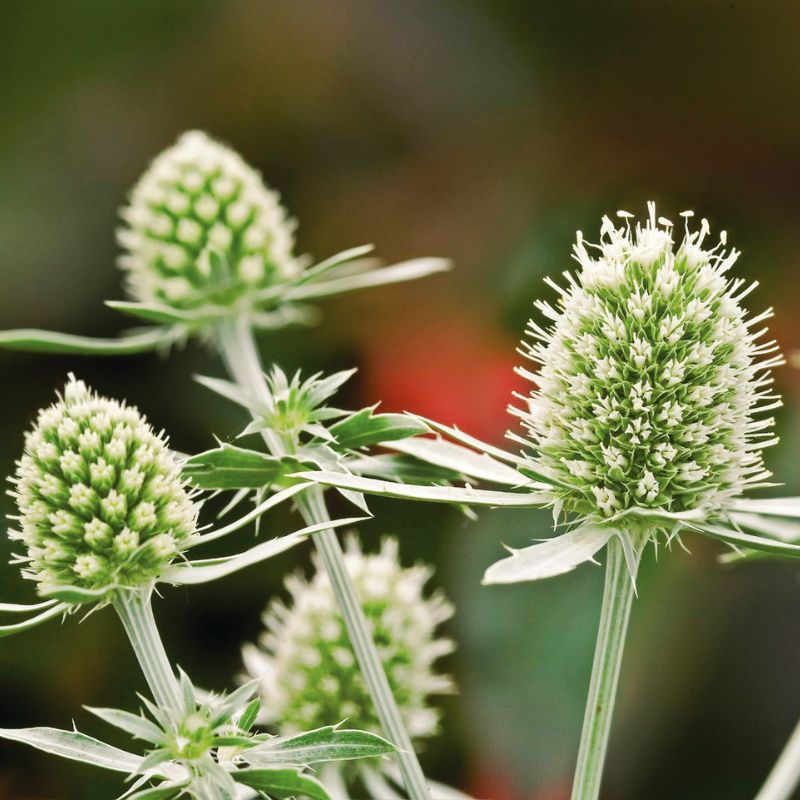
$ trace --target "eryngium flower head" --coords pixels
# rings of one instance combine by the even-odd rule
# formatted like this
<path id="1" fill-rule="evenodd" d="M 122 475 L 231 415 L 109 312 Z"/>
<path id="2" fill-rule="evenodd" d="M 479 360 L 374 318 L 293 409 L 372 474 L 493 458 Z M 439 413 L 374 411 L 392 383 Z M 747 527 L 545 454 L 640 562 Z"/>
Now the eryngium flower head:
<path id="1" fill-rule="evenodd" d="M 532 467 L 554 480 L 553 496 L 556 508 L 590 517 L 606 518 L 638 508 L 671 512 L 698 510 L 711 514 L 721 509 L 727 499 L 767 479 L 761 449 L 777 441 L 771 433 L 773 419 L 755 419 L 758 413 L 780 406 L 779 398 L 771 393 L 770 367 L 783 363 L 779 355 L 758 363 L 759 355 L 776 352 L 775 342 L 756 343 L 765 330 L 758 326 L 772 311 L 748 319 L 739 302 L 756 286 L 727 274 L 740 253 L 725 251 L 726 233 L 712 249 L 703 245 L 710 228 L 704 219 L 699 231 L 689 232 L 687 217 L 685 237 L 675 244 L 672 223 L 656 216 L 652 202 L 648 222 L 632 227 L 627 212 L 619 212 L 625 223 L 618 228 L 605 216 L 599 245 L 586 245 L 579 231 L 573 254 L 581 267 L 576 275 L 566 274 L 566 289 L 549 282 L 561 294 L 556 308 L 545 302 L 535 304 L 552 323 L 546 330 L 531 320 L 527 331 L 532 341 L 523 343 L 524 354 L 541 365 L 539 372 L 518 371 L 537 385 L 522 410 L 512 409 L 521 419 L 530 439 L 517 439 L 532 448 Z"/>
<path id="2" fill-rule="evenodd" d="M 262 615 L 266 630 L 260 640 L 260 649 L 248 644 L 244 649 L 245 666 L 252 677 L 262 677 L 262 697 L 271 721 L 283 735 L 347 721 L 347 727 L 380 732 L 380 726 L 354 656 L 327 575 L 316 562 L 316 572 L 310 580 L 294 575 L 285 582 L 291 597 L 289 605 L 275 599 Z M 424 598 L 424 586 L 433 573 L 429 567 L 418 565 L 403 569 L 398 560 L 397 540 L 385 539 L 378 554 L 363 554 L 355 538 L 348 538 L 345 557 L 347 569 L 362 600 L 390 684 L 411 737 L 429 737 L 437 731 L 439 712 L 427 704 L 428 695 L 453 691 L 450 678 L 434 672 L 434 661 L 454 649 L 452 640 L 435 636 L 437 626 L 452 615 L 453 608 L 439 592 Z"/>
<path id="3" fill-rule="evenodd" d="M 277 194 L 266 187 L 260 175 L 235 152 L 198 131 L 184 133 L 174 146 L 159 154 L 131 192 L 129 205 L 120 212 L 126 226 L 118 231 L 118 240 L 126 251 L 119 263 L 128 275 L 129 293 L 138 301 L 160 303 L 187 309 L 210 303 L 228 305 L 283 278 L 294 276 L 302 266 L 293 254 L 295 223 L 288 218 Z M 210 258 L 212 250 L 223 258 Z"/>
<path id="4" fill-rule="evenodd" d="M 180 469 L 164 438 L 155 433 L 137 409 L 92 393 L 83 382 L 71 377 L 57 403 L 40 411 L 33 429 L 26 434 L 24 451 L 12 481 L 19 510 L 20 531 L 14 535 L 28 546 L 24 574 L 38 582 L 40 591 L 67 586 L 89 589 L 136 585 L 154 578 L 190 541 L 195 533 L 197 508 L 181 481 Z"/>

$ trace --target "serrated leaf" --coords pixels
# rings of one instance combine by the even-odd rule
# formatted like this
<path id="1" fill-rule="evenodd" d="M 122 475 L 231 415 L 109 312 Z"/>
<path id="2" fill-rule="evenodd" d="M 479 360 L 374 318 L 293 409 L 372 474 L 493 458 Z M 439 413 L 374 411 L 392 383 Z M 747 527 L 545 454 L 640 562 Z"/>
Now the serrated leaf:
<path id="1" fill-rule="evenodd" d="M 303 795 L 313 800 L 332 800 L 321 782 L 308 774 L 304 774 L 298 769 L 282 768 L 256 768 L 254 769 L 240 769 L 230 774 L 234 780 L 239 783 L 265 793 L 277 800 L 289 800 Z"/>
<path id="2" fill-rule="evenodd" d="M 173 344 L 184 336 L 184 331 L 163 327 L 145 330 L 116 338 L 90 337 L 33 329 L 19 329 L 0 332 L 0 347 L 18 351 L 86 355 L 122 355 L 142 353 L 166 347 Z"/>
<path id="3" fill-rule="evenodd" d="M 586 525 L 569 532 L 560 534 L 548 540 L 519 550 L 512 550 L 512 555 L 497 562 L 486 570 L 483 580 L 484 584 L 512 583 L 538 580 L 566 573 L 583 563 L 593 560 L 596 553 L 618 532 L 613 529 Z"/>
<path id="4" fill-rule="evenodd" d="M 513 468 L 485 453 L 478 453 L 461 445 L 448 442 L 440 438 L 415 438 L 386 444 L 389 449 L 401 452 L 437 466 L 446 468 L 476 479 L 515 487 L 527 483 L 526 478 Z"/>
<path id="5" fill-rule="evenodd" d="M 373 408 L 365 408 L 338 422 L 330 427 L 330 433 L 335 437 L 339 449 L 352 450 L 382 442 L 393 442 L 426 433 L 427 427 L 411 417 L 401 414 L 375 414 Z"/>
<path id="6" fill-rule="evenodd" d="M 412 500 L 491 507 L 541 507 L 551 502 L 549 496 L 540 493 L 491 491 L 474 489 L 468 486 L 463 488 L 451 487 L 422 486 L 382 481 L 349 474 L 322 471 L 318 472 L 301 472 L 292 476 L 321 484 L 359 491 L 369 494 Z"/>
<path id="7" fill-rule="evenodd" d="M 141 761 L 141 757 L 107 744 L 99 740 L 76 731 L 68 731 L 47 727 L 33 727 L 20 729 L 0 729 L 0 738 L 27 744 L 42 751 L 65 758 L 129 774 L 135 773 Z"/>
<path id="8" fill-rule="evenodd" d="M 397 750 L 390 742 L 375 734 L 359 730 L 341 729 L 334 726 L 327 726 L 312 731 L 290 736 L 274 738 L 248 751 L 246 755 L 247 760 L 256 765 L 280 764 L 287 765 L 305 765 L 322 762 L 347 760 L 384 755 Z"/>
<path id="9" fill-rule="evenodd" d="M 42 613 L 15 624 L 0 626 L 0 638 L 16 634 L 32 628 L 56 616 L 63 614 L 68 608 L 66 603 L 60 602 L 55 605 L 42 612 Z"/>
<path id="10" fill-rule="evenodd" d="M 119 709 L 84 706 L 86 710 L 113 726 L 125 731 L 135 737 L 156 744 L 160 743 L 164 737 L 164 732 L 151 721 L 138 715 Z"/>
<path id="11" fill-rule="evenodd" d="M 288 462 L 259 451 L 239 447 L 225 443 L 219 447 L 192 456 L 183 463 L 183 475 L 197 487 L 206 490 L 218 489 L 222 490 L 255 489 L 270 485 L 293 467 L 297 462 Z"/>

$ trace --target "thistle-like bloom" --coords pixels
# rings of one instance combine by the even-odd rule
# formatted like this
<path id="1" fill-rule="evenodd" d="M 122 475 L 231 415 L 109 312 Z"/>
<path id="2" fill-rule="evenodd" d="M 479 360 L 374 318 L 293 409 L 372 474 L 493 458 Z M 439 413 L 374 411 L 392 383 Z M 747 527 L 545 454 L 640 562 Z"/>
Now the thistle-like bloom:
<path id="1" fill-rule="evenodd" d="M 155 433 L 137 409 L 93 393 L 83 382 L 71 377 L 58 401 L 40 412 L 32 430 L 26 435 L 24 452 L 17 465 L 12 494 L 18 503 L 20 531 L 11 535 L 25 543 L 28 555 L 19 556 L 25 576 L 36 581 L 42 594 L 59 587 L 75 587 L 86 590 L 138 585 L 153 579 L 194 540 L 198 509 L 181 479 L 180 468 L 163 437 Z"/>
<path id="2" fill-rule="evenodd" d="M 514 409 L 530 438 L 515 437 L 529 449 L 529 466 L 554 484 L 551 492 L 555 507 L 584 517 L 611 518 L 641 509 L 669 513 L 695 511 L 712 518 L 729 500 L 770 477 L 763 464 L 762 449 L 777 442 L 772 433 L 773 420 L 758 415 L 781 405 L 771 388 L 770 367 L 783 362 L 779 355 L 759 362 L 760 355 L 776 352 L 775 342 L 757 343 L 765 331 L 760 325 L 772 310 L 748 319 L 740 302 L 756 286 L 727 274 L 740 253 L 725 251 L 726 233 L 715 247 L 704 246 L 710 228 L 704 219 L 698 232 L 687 229 L 682 240 L 675 244 L 673 224 L 657 215 L 651 203 L 647 223 L 632 226 L 629 213 L 619 212 L 625 223 L 620 228 L 605 216 L 599 245 L 588 245 L 579 232 L 573 255 L 581 267 L 577 275 L 566 274 L 566 289 L 549 282 L 561 294 L 557 306 L 539 301 L 535 305 L 553 322 L 546 330 L 532 321 L 527 330 L 532 341 L 523 344 L 524 354 L 542 366 L 536 374 L 522 368 L 518 372 L 537 385 L 521 409 Z"/>
<path id="3" fill-rule="evenodd" d="M 279 201 L 279 195 L 266 187 L 260 174 L 248 165 L 238 154 L 199 131 L 189 131 L 156 158 L 132 191 L 129 204 L 121 213 L 126 226 L 118 231 L 118 240 L 126 251 L 119 263 L 128 274 L 128 288 L 135 300 L 189 309 L 209 303 L 228 305 L 242 297 L 297 275 L 303 266 L 293 253 L 295 225 Z"/>
<path id="4" fill-rule="evenodd" d="M 286 734 L 348 720 L 346 725 L 378 732 L 380 727 L 340 616 L 327 575 L 318 566 L 311 580 L 292 575 L 285 583 L 292 599 L 288 605 L 275 599 L 262 616 L 266 628 L 258 647 L 249 644 L 243 649 L 246 668 L 252 677 L 261 677 L 262 696 L 268 716 L 264 719 Z M 422 564 L 403 569 L 398 560 L 398 545 L 395 539 L 385 539 L 378 554 L 363 554 L 355 538 L 348 538 L 345 558 L 347 569 L 361 598 L 392 689 L 411 737 L 429 737 L 438 731 L 439 711 L 428 704 L 428 695 L 452 692 L 452 679 L 435 672 L 434 661 L 453 650 L 453 640 L 436 636 L 436 627 L 452 615 L 453 608 L 440 592 L 426 598 L 423 590 L 433 571 Z"/>

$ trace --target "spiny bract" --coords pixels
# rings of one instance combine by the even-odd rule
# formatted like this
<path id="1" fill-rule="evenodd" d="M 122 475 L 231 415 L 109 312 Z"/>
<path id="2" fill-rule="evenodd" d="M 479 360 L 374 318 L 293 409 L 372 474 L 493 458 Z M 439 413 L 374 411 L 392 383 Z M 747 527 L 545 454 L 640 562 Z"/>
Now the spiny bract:
<path id="1" fill-rule="evenodd" d="M 12 535 L 27 544 L 27 555 L 19 558 L 26 566 L 24 574 L 38 582 L 40 592 L 55 587 L 75 586 L 85 589 L 137 585 L 153 578 L 188 545 L 195 534 L 197 507 L 182 484 L 179 467 L 165 440 L 156 434 L 136 408 L 94 394 L 84 383 L 71 377 L 57 403 L 40 411 L 34 428 L 26 434 L 24 452 L 18 463 L 12 493 L 19 507 L 20 531 Z"/>
<path id="2" fill-rule="evenodd" d="M 245 666 L 252 677 L 261 677 L 263 701 L 271 722 L 285 735 L 347 720 L 347 727 L 380 732 L 380 727 L 350 644 L 327 576 L 317 563 L 316 573 L 309 581 L 294 575 L 285 582 L 292 599 L 289 605 L 274 600 L 262 616 L 266 629 L 260 640 L 261 649 L 249 645 L 244 648 Z M 428 694 L 452 692 L 451 678 L 434 673 L 433 662 L 453 649 L 453 641 L 435 636 L 436 627 L 451 616 L 454 610 L 439 592 L 425 599 L 422 592 L 433 571 L 422 565 L 404 568 L 399 564 L 397 540 L 385 539 L 378 554 L 363 554 L 355 538 L 348 539 L 345 557 L 347 569 L 360 596 L 391 687 L 411 737 L 432 736 L 438 728 L 439 712 L 427 704 Z"/>
<path id="3" fill-rule="evenodd" d="M 726 275 L 740 253 L 725 253 L 726 235 L 712 249 L 703 249 L 709 226 L 704 219 L 699 232 L 687 229 L 682 242 L 673 244 L 673 224 L 657 215 L 651 202 L 648 222 L 631 227 L 630 214 L 619 212 L 625 223 L 619 228 L 607 217 L 603 218 L 600 245 L 587 245 L 579 231 L 573 255 L 581 267 L 576 276 L 566 272 L 566 289 L 548 281 L 561 295 L 556 308 L 543 301 L 535 304 L 553 323 L 546 330 L 531 320 L 527 332 L 533 341 L 523 343 L 523 353 L 542 366 L 537 374 L 521 368 L 518 372 L 537 385 L 521 409 L 512 409 L 527 430 L 530 439 L 510 435 L 530 449 L 531 467 L 552 480 L 555 508 L 589 517 L 607 518 L 635 508 L 673 512 L 699 510 L 713 516 L 729 498 L 771 477 L 763 466 L 762 448 L 775 443 L 772 418 L 756 419 L 757 414 L 781 405 L 771 390 L 770 368 L 783 362 L 778 354 L 758 363 L 759 356 L 778 350 L 774 342 L 756 343 L 766 330 L 758 325 L 772 313 L 771 309 L 748 320 L 739 302 L 756 286 Z"/>
<path id="4" fill-rule="evenodd" d="M 163 303 L 187 310 L 208 303 L 226 305 L 298 273 L 302 265 L 293 254 L 295 223 L 288 218 L 277 194 L 266 187 L 260 175 L 236 153 L 199 131 L 189 131 L 156 158 L 131 193 L 129 205 L 120 212 L 126 226 L 118 230 L 118 240 L 127 252 L 119 259 L 120 266 L 127 272 L 129 291 L 137 301 Z M 211 258 L 213 252 L 222 258 Z"/>

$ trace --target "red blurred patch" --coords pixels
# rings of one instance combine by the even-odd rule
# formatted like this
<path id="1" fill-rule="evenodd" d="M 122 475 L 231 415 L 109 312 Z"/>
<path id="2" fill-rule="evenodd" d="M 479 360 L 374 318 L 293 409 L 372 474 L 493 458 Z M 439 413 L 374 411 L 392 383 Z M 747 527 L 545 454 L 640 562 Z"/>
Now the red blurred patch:
<path id="1" fill-rule="evenodd" d="M 512 371 L 522 358 L 516 353 L 516 341 L 502 337 L 473 320 L 455 320 L 449 316 L 443 320 L 421 321 L 413 331 L 406 330 L 396 337 L 381 337 L 365 344 L 364 363 L 365 396 L 380 399 L 382 411 L 412 411 L 458 427 L 471 434 L 491 442 L 502 442 L 505 431 L 516 424 L 507 412 L 513 390 L 527 392 L 530 387 Z"/>

